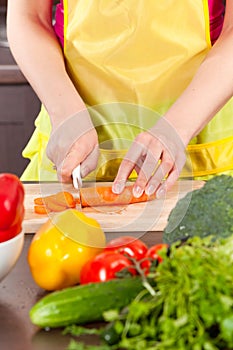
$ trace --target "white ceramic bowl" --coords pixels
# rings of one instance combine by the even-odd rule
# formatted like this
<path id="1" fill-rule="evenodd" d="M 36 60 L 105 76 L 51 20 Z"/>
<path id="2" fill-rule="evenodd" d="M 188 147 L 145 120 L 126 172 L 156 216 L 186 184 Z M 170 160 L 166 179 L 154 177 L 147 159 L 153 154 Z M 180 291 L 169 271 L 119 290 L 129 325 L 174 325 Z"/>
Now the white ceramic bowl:
<path id="1" fill-rule="evenodd" d="M 18 235 L 11 239 L 7 241 L 3 242 L 0 243 L 0 281 L 2 281 L 12 269 L 15 265 L 22 251 L 23 246 L 24 242 L 24 231 L 21 231 Z"/>

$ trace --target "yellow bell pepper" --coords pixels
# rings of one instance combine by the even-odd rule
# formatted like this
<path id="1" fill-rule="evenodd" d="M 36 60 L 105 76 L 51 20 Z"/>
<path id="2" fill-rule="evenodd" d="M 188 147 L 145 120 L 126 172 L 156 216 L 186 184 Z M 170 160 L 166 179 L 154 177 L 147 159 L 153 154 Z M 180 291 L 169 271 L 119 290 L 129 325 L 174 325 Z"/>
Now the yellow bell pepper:
<path id="1" fill-rule="evenodd" d="M 50 291 L 62 289 L 79 283 L 80 271 L 83 265 L 89 260 L 101 252 L 106 244 L 105 235 L 98 222 L 75 209 L 69 209 L 62 212 L 57 213 L 41 226 L 33 238 L 28 251 L 28 262 L 34 281 L 42 288 Z"/>

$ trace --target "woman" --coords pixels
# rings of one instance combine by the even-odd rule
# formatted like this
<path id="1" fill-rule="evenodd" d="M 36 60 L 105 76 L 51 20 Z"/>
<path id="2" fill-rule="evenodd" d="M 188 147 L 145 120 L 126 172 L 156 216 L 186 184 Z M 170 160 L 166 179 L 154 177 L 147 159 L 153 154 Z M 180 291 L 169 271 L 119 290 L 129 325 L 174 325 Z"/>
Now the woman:
<path id="1" fill-rule="evenodd" d="M 182 176 L 206 177 L 223 172 L 233 173 L 233 102 L 231 98 L 233 94 L 233 2 L 228 0 L 225 7 L 222 0 L 180 0 L 176 1 L 132 0 L 111 1 L 103 0 L 63 0 L 57 9 L 55 28 L 51 18 L 52 0 L 44 1 L 8 0 L 8 37 L 12 51 L 23 72 L 43 103 L 42 111 L 36 122 L 37 128 L 23 154 L 32 160 L 21 179 L 25 180 L 52 179 L 56 175 L 52 168 L 54 163 L 61 181 L 70 181 L 73 169 L 80 163 L 82 176 L 86 176 L 96 168 L 100 147 L 101 163 L 94 175 L 102 179 L 107 179 L 108 169 L 113 169 L 114 158 L 118 159 L 129 149 L 116 174 L 113 170 L 113 192 L 120 193 L 133 170 L 137 171 L 138 175 L 134 185 L 134 196 L 139 197 L 144 190 L 148 195 L 156 192 L 159 197 L 174 184 L 183 169 Z M 117 149 L 117 155 L 110 156 L 107 163 L 105 155 Z M 46 146 L 49 159 L 45 156 Z M 187 154 L 188 161 L 184 167 Z"/>

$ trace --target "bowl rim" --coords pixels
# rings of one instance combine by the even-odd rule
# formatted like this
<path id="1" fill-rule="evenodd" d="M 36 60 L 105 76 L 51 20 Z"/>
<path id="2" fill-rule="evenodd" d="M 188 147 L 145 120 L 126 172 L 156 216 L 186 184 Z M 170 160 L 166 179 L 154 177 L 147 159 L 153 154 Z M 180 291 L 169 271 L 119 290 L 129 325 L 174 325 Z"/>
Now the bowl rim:
<path id="1" fill-rule="evenodd" d="M 25 233 L 23 228 L 17 235 L 6 241 L 2 242 L 0 242 L 0 247 L 5 246 L 6 246 L 12 242 L 16 241 L 18 239 L 23 236 L 24 236 Z"/>

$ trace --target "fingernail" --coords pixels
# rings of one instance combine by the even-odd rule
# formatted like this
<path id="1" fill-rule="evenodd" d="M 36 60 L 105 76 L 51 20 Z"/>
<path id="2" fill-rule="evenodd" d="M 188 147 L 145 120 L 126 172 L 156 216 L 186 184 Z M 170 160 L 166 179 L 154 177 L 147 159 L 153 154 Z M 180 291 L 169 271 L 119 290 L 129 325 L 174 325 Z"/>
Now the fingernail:
<path id="1" fill-rule="evenodd" d="M 150 196 L 151 195 L 155 192 L 155 186 L 151 185 L 147 188 L 146 189 L 145 191 L 146 195 Z"/>
<path id="2" fill-rule="evenodd" d="M 115 183 L 112 188 L 112 190 L 115 194 L 119 194 L 123 191 L 124 187 L 124 183 Z"/>
<path id="3" fill-rule="evenodd" d="M 159 198 L 164 198 L 165 197 L 165 193 L 166 193 L 164 189 L 165 188 L 161 188 L 157 190 L 159 191 L 156 192 L 156 196 L 159 200 Z"/>
<path id="4" fill-rule="evenodd" d="M 134 197 L 139 198 L 143 193 L 143 191 L 141 187 L 139 186 L 137 186 L 133 188 L 133 193 Z"/>

